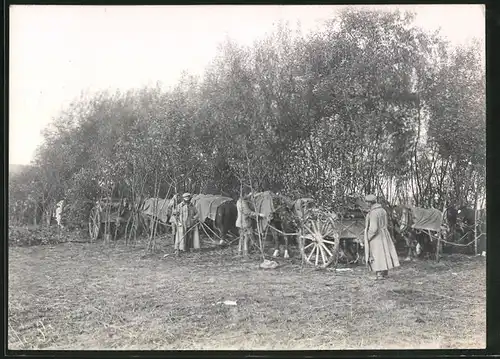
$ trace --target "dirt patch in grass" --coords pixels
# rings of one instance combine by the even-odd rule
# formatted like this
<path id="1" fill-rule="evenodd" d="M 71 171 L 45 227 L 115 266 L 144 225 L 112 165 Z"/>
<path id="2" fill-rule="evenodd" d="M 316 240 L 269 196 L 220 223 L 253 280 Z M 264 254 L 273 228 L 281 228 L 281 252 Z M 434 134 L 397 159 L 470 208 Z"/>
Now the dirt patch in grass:
<path id="1" fill-rule="evenodd" d="M 78 350 L 133 349 L 307 349 L 384 348 L 480 348 L 485 346 L 486 320 L 485 299 L 485 258 L 460 256 L 446 257 L 439 262 L 423 261 L 404 263 L 384 281 L 377 281 L 361 266 L 345 272 L 317 271 L 302 266 L 298 260 L 279 260 L 281 266 L 273 270 L 260 270 L 258 255 L 246 260 L 234 256 L 234 249 L 228 248 L 187 254 L 178 258 L 170 254 L 170 247 L 161 247 L 158 255 L 145 256 L 142 246 L 127 247 L 120 244 L 112 247 L 101 244 L 66 243 L 35 247 L 14 247 L 9 249 L 9 349 L 74 349 Z M 236 301 L 236 307 L 220 303 L 227 300 Z"/>

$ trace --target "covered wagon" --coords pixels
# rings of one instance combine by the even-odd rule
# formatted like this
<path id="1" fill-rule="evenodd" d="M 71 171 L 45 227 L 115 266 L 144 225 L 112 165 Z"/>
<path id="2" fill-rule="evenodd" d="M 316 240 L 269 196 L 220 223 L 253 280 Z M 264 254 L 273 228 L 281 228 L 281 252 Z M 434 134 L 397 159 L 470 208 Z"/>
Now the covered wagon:
<path id="1" fill-rule="evenodd" d="M 126 199 L 103 198 L 95 202 L 95 204 L 90 211 L 88 223 L 89 233 L 91 241 L 95 241 L 105 230 L 107 233 L 116 236 L 120 228 L 123 224 L 127 223 L 129 217 L 131 213 L 131 206 Z M 106 231 L 106 226 L 108 230 Z"/>
<path id="2" fill-rule="evenodd" d="M 266 191 L 250 196 L 250 201 L 253 205 L 253 211 L 264 214 L 264 218 L 258 220 L 259 229 L 264 235 L 270 231 L 273 235 L 275 242 L 273 256 L 276 257 L 279 253 L 278 239 L 281 234 L 285 240 L 285 258 L 288 258 L 288 238 L 293 236 L 297 239 L 300 255 L 304 262 L 315 266 L 324 268 L 331 265 L 336 265 L 343 252 L 340 247 L 341 243 L 340 239 L 344 224 L 339 222 L 337 214 L 317 205 L 313 198 L 300 198 L 295 201 L 281 195 Z"/>

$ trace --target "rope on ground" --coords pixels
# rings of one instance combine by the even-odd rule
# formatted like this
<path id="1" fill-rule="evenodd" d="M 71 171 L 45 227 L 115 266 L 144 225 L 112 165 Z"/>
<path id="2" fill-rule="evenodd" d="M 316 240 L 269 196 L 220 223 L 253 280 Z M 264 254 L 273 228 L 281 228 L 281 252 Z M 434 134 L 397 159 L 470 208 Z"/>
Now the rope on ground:
<path id="1" fill-rule="evenodd" d="M 466 247 L 472 244 L 477 240 L 475 239 L 474 239 L 470 242 L 466 244 L 456 243 L 447 241 L 443 239 L 441 239 L 441 242 L 445 242 L 444 243 L 456 246 L 459 246 Z"/>
<path id="2" fill-rule="evenodd" d="M 205 234 L 207 234 L 207 235 L 210 239 L 211 237 L 207 232 L 205 228 L 205 227 L 209 229 L 213 234 L 215 236 L 220 240 L 222 240 L 222 238 L 217 235 L 212 229 L 207 226 L 204 222 L 200 222 L 201 224 L 202 229 L 204 230 Z"/>
<path id="3" fill-rule="evenodd" d="M 196 224 L 192 226 L 186 231 L 185 232 L 183 236 L 182 236 L 178 243 L 183 243 L 183 242 L 185 239 L 188 233 L 196 227 Z"/>
<path id="4" fill-rule="evenodd" d="M 460 241 L 469 235 L 469 233 L 465 233 L 458 241 Z"/>
<path id="5" fill-rule="evenodd" d="M 424 294 L 428 294 L 439 297 L 468 304 L 471 304 L 471 302 L 463 299 L 464 298 L 458 298 L 436 293 L 428 291 L 424 291 L 416 289 L 410 289 L 413 291 L 419 292 Z M 391 290 L 391 292 L 395 293 L 397 292 L 395 292 Z"/>
<path id="6" fill-rule="evenodd" d="M 225 243 L 226 241 L 226 244 L 230 245 L 236 241 L 239 240 L 239 237 L 230 236 L 234 238 L 228 241 L 226 239 Z"/>
<path id="7" fill-rule="evenodd" d="M 235 242 L 238 238 L 238 237 L 235 238 L 230 241 L 224 240 L 218 235 L 208 226 L 204 222 L 200 222 L 201 224 L 201 226 L 206 235 L 213 240 L 207 232 L 205 228 L 205 227 L 213 233 L 218 239 L 223 241 L 228 244 L 231 244 Z"/>
<path id="8" fill-rule="evenodd" d="M 267 225 L 272 229 L 285 236 L 291 236 L 300 235 L 300 233 L 286 233 L 281 231 L 269 224 Z"/>
<path id="9" fill-rule="evenodd" d="M 204 223 L 199 222 L 201 223 L 201 227 L 205 233 L 208 237 L 209 238 L 211 239 L 210 235 L 208 234 L 205 228 Z"/>
<path id="10" fill-rule="evenodd" d="M 475 239 L 474 239 L 470 242 L 466 244 L 463 244 L 454 242 L 450 242 L 446 240 L 441 238 L 440 241 L 441 242 L 451 245 L 456 246 L 466 247 L 472 244 L 477 240 Z M 434 240 L 437 240 L 439 235 L 431 234 L 429 230 L 427 230 L 427 234 L 431 236 Z M 460 238 L 459 241 L 466 237 L 469 234 L 466 234 Z"/>

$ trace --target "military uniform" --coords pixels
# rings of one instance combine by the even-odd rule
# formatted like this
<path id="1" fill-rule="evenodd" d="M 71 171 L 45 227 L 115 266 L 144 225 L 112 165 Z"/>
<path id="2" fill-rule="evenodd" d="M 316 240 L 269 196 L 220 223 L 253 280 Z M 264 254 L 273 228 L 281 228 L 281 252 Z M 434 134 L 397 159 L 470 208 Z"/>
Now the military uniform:
<path id="1" fill-rule="evenodd" d="M 369 270 L 376 272 L 377 278 L 386 277 L 389 269 L 395 268 L 400 266 L 399 259 L 393 242 L 387 227 L 387 216 L 386 212 L 381 205 L 375 202 L 375 196 L 370 195 L 366 197 L 366 201 L 372 203 L 370 210 L 366 217 L 364 238 L 365 244 L 365 257 Z"/>
<path id="2" fill-rule="evenodd" d="M 174 218 L 175 218 L 176 230 L 174 247 L 175 251 L 183 251 L 192 249 L 199 249 L 200 245 L 198 228 L 197 224 L 198 220 L 198 212 L 195 206 L 190 202 L 184 201 L 177 205 L 173 214 Z M 184 199 L 191 198 L 189 194 L 185 193 L 183 196 Z"/>

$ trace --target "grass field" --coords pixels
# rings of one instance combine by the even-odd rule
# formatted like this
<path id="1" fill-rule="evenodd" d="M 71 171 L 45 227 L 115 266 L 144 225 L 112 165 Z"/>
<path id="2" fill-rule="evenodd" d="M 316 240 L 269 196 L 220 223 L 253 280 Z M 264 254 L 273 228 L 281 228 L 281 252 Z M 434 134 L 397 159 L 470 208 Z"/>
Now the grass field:
<path id="1" fill-rule="evenodd" d="M 235 257 L 228 248 L 190 254 L 178 258 L 161 254 L 145 257 L 143 248 L 81 243 L 66 243 L 51 246 L 13 247 L 9 248 L 9 320 L 8 349 L 98 350 L 107 349 L 147 350 L 204 349 L 282 349 L 295 350 L 366 348 L 480 348 L 485 346 L 486 324 L 485 257 L 446 256 L 438 263 L 431 261 L 404 263 L 385 281 L 374 281 L 363 267 L 355 267 L 350 271 L 316 271 L 300 265 L 296 260 L 279 260 L 281 266 L 273 270 L 258 269 L 259 256 L 245 260 Z M 225 300 L 237 301 L 236 307 L 220 304 Z"/>

